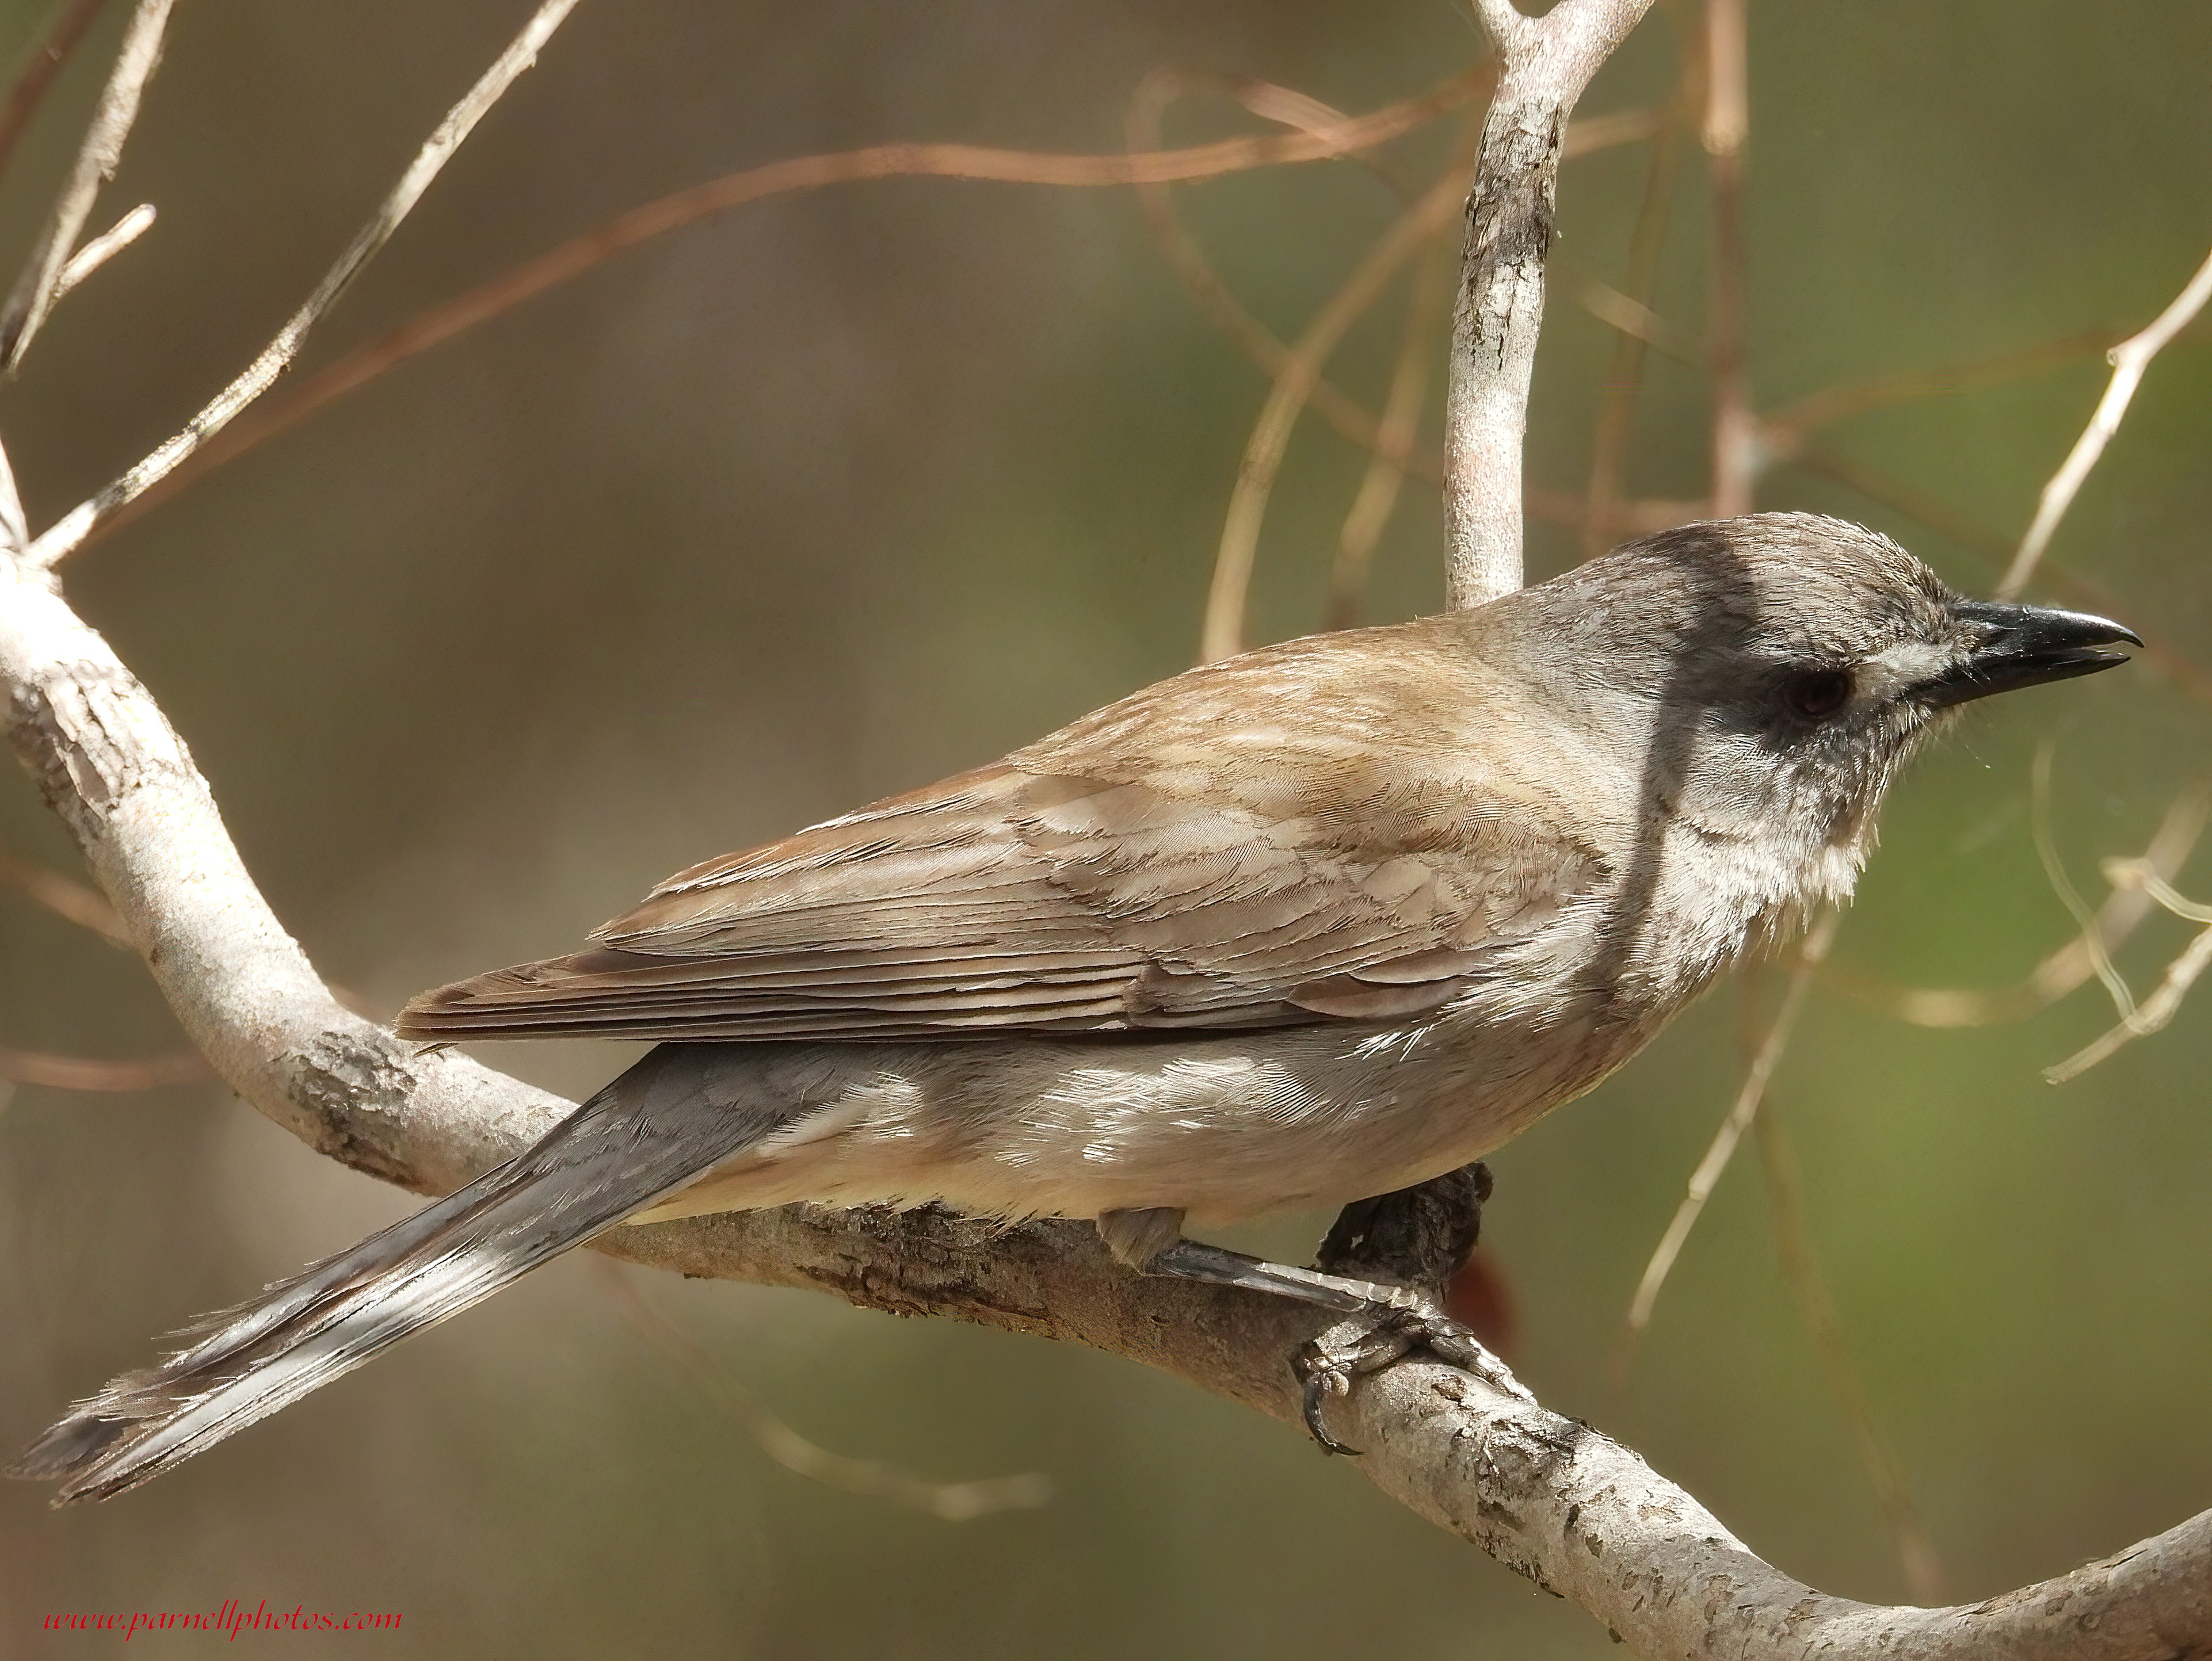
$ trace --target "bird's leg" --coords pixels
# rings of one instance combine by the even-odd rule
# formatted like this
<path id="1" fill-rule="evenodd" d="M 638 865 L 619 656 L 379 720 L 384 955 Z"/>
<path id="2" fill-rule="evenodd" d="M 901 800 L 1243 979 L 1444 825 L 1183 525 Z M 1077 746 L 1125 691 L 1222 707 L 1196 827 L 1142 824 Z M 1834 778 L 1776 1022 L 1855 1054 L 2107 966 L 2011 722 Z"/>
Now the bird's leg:
<path id="1" fill-rule="evenodd" d="M 1350 1452 L 1327 1431 L 1322 1413 L 1329 1398 L 1347 1395 L 1353 1378 L 1382 1369 L 1415 1348 L 1425 1348 L 1513 1397 L 1528 1396 L 1496 1355 L 1441 1307 L 1443 1289 L 1470 1258 L 1479 1238 L 1482 1208 L 1493 1185 L 1488 1168 L 1479 1161 L 1404 1190 L 1353 1203 L 1342 1209 L 1316 1254 L 1321 1270 L 1334 1276 L 1372 1276 L 1408 1284 L 1418 1292 L 1413 1307 L 1397 1302 L 1369 1309 L 1304 1345 L 1292 1363 L 1305 1388 L 1305 1419 L 1315 1439 L 1330 1452 Z"/>
<path id="2" fill-rule="evenodd" d="M 1328 1399 L 1348 1393 L 1352 1379 L 1382 1368 L 1415 1348 L 1425 1348 L 1517 1398 L 1528 1394 L 1472 1332 L 1446 1315 L 1436 1294 L 1473 1249 L 1481 1201 L 1489 1191 L 1489 1173 L 1478 1165 L 1411 1189 L 1347 1207 L 1322 1248 L 1321 1270 L 1276 1264 L 1182 1237 L 1182 1212 L 1164 1207 L 1103 1213 L 1097 1220 L 1102 1237 L 1118 1258 L 1145 1272 L 1273 1294 L 1351 1317 L 1301 1348 L 1291 1364 L 1304 1386 L 1305 1422 L 1317 1442 L 1330 1452 L 1356 1453 L 1329 1434 L 1322 1415 Z M 1385 1282 L 1334 1272 L 1337 1268 L 1371 1264 L 1395 1276 Z M 1398 1273 L 1426 1284 L 1398 1284 Z"/>

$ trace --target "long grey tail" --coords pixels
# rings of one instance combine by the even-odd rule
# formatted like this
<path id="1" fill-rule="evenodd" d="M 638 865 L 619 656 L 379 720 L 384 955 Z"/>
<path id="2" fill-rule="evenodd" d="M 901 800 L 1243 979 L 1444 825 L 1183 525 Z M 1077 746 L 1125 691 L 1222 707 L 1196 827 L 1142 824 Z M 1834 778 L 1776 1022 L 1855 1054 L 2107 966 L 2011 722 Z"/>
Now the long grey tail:
<path id="1" fill-rule="evenodd" d="M 9 1476 L 62 1481 L 54 1503 L 109 1497 L 137 1486 L 365 1362 L 398 1341 L 464 1310 L 595 1233 L 678 1189 L 709 1167 L 757 1143 L 803 1112 L 797 1105 L 751 1100 L 730 1046 L 665 1045 L 651 1052 L 526 1152 L 429 1207 L 235 1308 L 203 1318 L 180 1336 L 199 1339 L 152 1369 L 120 1375 L 37 1440 L 9 1470 Z"/>

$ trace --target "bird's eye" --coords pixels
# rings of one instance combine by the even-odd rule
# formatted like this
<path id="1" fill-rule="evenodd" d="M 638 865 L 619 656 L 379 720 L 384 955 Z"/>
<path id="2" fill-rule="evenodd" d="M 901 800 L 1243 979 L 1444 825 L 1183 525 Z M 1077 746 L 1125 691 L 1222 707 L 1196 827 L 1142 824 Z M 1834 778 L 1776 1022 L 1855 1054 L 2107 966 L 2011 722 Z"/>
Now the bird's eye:
<path id="1" fill-rule="evenodd" d="M 1846 670 L 1831 669 L 1805 671 L 1791 677 L 1784 688 L 1784 699 L 1790 710 L 1802 718 L 1818 721 L 1836 714 L 1850 700 L 1853 689 L 1852 677 Z"/>

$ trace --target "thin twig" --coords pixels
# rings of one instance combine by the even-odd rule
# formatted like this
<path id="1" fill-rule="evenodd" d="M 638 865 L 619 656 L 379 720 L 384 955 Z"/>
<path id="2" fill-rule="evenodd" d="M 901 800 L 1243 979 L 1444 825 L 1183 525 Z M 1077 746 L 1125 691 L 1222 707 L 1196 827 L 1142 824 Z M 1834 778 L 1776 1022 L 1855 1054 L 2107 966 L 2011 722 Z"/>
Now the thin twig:
<path id="1" fill-rule="evenodd" d="M 2053 891 L 2077 924 L 2079 938 L 2096 977 L 2106 988 L 2123 1021 L 2133 1015 L 2136 1003 L 2106 948 L 2096 919 L 2069 876 L 2052 836 L 2050 821 L 2051 779 L 2056 744 L 2047 737 L 2039 744 L 2033 761 L 2031 779 L 2030 827 L 2033 843 Z"/>
<path id="2" fill-rule="evenodd" d="M 1937 1028 L 1980 1027 L 2021 1020 L 2053 1004 L 2092 979 L 2100 951 L 2108 959 L 2155 908 L 2153 902 L 2163 883 L 2185 864 L 2204 827 L 2212 795 L 2202 783 L 2177 796 L 2139 859 L 2108 861 L 2105 869 L 2114 887 L 2095 913 L 2093 929 L 2076 935 L 2044 958 L 2025 979 L 2011 986 L 1993 990 L 1895 986 L 1828 966 L 1820 978 L 1826 984 L 1908 1023 Z M 2130 873 L 2128 882 L 2111 876 L 2118 870 Z"/>
<path id="3" fill-rule="evenodd" d="M 634 1331 L 691 1378 L 701 1391 L 747 1429 L 763 1452 L 784 1469 L 823 1486 L 920 1511 L 945 1521 L 963 1522 L 1009 1510 L 1036 1508 L 1050 1501 L 1051 1480 L 1041 1473 L 954 1482 L 930 1482 L 883 1464 L 837 1454 L 803 1436 L 775 1414 L 695 1339 L 646 1300 L 618 1264 L 603 1257 L 592 1259 L 601 1282 Z"/>
<path id="4" fill-rule="evenodd" d="M 1323 627 L 1331 631 L 1352 627 L 1357 621 L 1374 553 L 1400 499 L 1407 470 L 1391 457 L 1411 448 L 1425 395 L 1437 330 L 1444 316 L 1445 274 L 1441 242 L 1431 237 L 1413 266 L 1398 355 L 1385 397 L 1377 441 L 1341 528 L 1329 575 Z"/>
<path id="5" fill-rule="evenodd" d="M 176 468 L 256 398 L 289 366 L 312 330 L 396 230 L 428 186 L 491 106 L 534 62 L 538 53 L 577 0 L 545 0 L 515 39 L 440 124 L 385 202 L 346 248 L 314 291 L 248 368 L 194 417 L 185 429 L 92 498 L 79 505 L 35 541 L 27 557 L 37 567 L 48 569 L 81 544 L 92 528 Z"/>
<path id="6" fill-rule="evenodd" d="M 1707 0 L 1705 11 L 1706 106 L 1700 136 L 1709 167 L 1711 247 L 1710 358 L 1712 385 L 1712 512 L 1716 517 L 1733 517 L 1752 511 L 1759 465 L 1758 428 L 1749 397 L 1744 354 L 1747 289 L 1742 219 L 1744 153 L 1749 129 L 1746 0 Z"/>
<path id="7" fill-rule="evenodd" d="M 88 240 L 72 256 L 57 279 L 53 298 L 58 300 L 114 255 L 137 238 L 154 223 L 156 215 L 152 203 L 142 203 L 130 210 L 107 231 Z"/>
<path id="8" fill-rule="evenodd" d="M 2130 1040 L 2161 1031 L 2172 1019 L 2189 990 L 2212 962 L 2212 927 L 2206 927 L 2169 966 L 2152 994 L 2107 1033 L 2066 1060 L 2044 1070 L 2046 1079 L 2054 1084 L 2068 1082 L 2107 1058 Z"/>
<path id="9" fill-rule="evenodd" d="M 1346 155 L 1389 142 L 1479 94 L 1486 82 L 1486 66 L 1451 76 L 1425 93 L 1317 131 L 1245 136 L 1183 149 L 1127 155 L 1060 155 L 958 144 L 892 143 L 773 162 L 686 188 L 622 214 L 415 316 L 386 335 L 352 350 L 255 409 L 131 502 L 100 519 L 86 542 L 121 527 L 188 485 L 394 367 L 594 268 L 620 252 L 726 211 L 770 197 L 848 183 L 906 176 L 1084 187 L 1109 187 L 1207 178 L 1270 166 L 1299 164 Z M 1340 397 L 1323 409 L 1355 422 L 1364 414 L 1364 442 L 1371 443 L 1376 421 Z M 1441 458 L 1426 463 L 1426 471 L 1441 479 Z"/>
<path id="10" fill-rule="evenodd" d="M 1620 496 L 1644 372 L 1646 337 L 1642 331 L 1617 329 L 1594 430 L 1583 543 L 1586 556 L 1601 553 L 1608 543 L 1604 521 Z M 1676 96 L 1668 105 L 1653 146 L 1629 251 L 1626 287 L 1620 298 L 1648 311 L 1656 291 L 1682 147 L 1681 140 L 1687 105 L 1700 76 L 1695 54 L 1684 52 Z"/>
<path id="11" fill-rule="evenodd" d="M 1577 304 L 1638 349 L 1629 370 L 1631 387 L 1640 369 L 1641 349 L 1646 346 L 1677 361 L 1702 371 L 1707 367 L 1710 356 L 1702 340 L 1660 315 L 1644 303 L 1598 279 L 1580 273 L 1570 273 Z"/>
<path id="12" fill-rule="evenodd" d="M 0 108 L 0 177 L 3 177 L 21 136 L 68 57 L 83 36 L 105 0 L 68 0 L 54 14 L 45 33 L 29 48 Z"/>
<path id="13" fill-rule="evenodd" d="M 213 1078 L 212 1070 L 198 1052 L 185 1051 L 130 1060 L 102 1060 L 0 1047 L 0 1078 L 15 1083 L 91 1093 L 129 1093 L 205 1081 Z"/>
<path id="14" fill-rule="evenodd" d="M 17 856 L 6 849 L 0 849 L 0 886 L 11 887 L 56 914 L 96 934 L 115 946 L 131 949 L 134 944 L 108 899 L 89 886 Z"/>
<path id="15" fill-rule="evenodd" d="M 1934 397 L 1947 396 L 2072 362 L 2084 356 L 2106 352 L 2122 338 L 2116 330 L 2097 329 L 1936 368 L 1904 371 L 1813 393 L 1766 414 L 1762 419 L 1759 442 L 1770 457 L 1778 459 L 1793 457 L 1802 440 L 1812 433 L 1859 414 Z"/>
<path id="16" fill-rule="evenodd" d="M 1457 180 L 1464 176 L 1464 161 L 1455 159 L 1455 172 L 1441 179 L 1384 232 L 1286 355 L 1249 439 L 1224 520 L 1201 631 L 1200 662 L 1210 662 L 1242 650 L 1243 614 L 1265 508 L 1297 415 L 1310 400 L 1323 364 L 1352 324 L 1378 297 L 1389 277 L 1446 219 L 1460 196 Z M 1570 125 L 1559 141 L 1557 161 L 1650 135 L 1653 130 L 1648 112 L 1636 112 L 1634 122 L 1611 120 Z M 1582 504 L 1571 502 L 1566 510 L 1579 518 Z"/>
<path id="17" fill-rule="evenodd" d="M 59 293 L 59 280 L 104 180 L 112 177 L 137 114 L 143 91 L 159 62 L 162 37 L 173 0 L 140 0 L 72 168 L 20 275 L 0 310 L 0 373 L 13 373 Z"/>
<path id="18" fill-rule="evenodd" d="M 2042 491 L 2037 512 L 1997 590 L 1998 597 L 2009 599 L 2024 589 L 2066 512 L 2119 426 L 2150 361 L 2212 299 L 2212 253 L 2209 255 L 2180 293 L 2148 327 L 2114 347 L 2107 355 L 2114 372 L 2089 421 L 2061 467 Z"/>
<path id="19" fill-rule="evenodd" d="M 1384 290 L 1389 280 L 1426 240 L 1445 227 L 1463 194 L 1463 167 L 1455 161 L 1450 170 L 1382 234 L 1301 336 L 1270 390 L 1246 446 L 1224 523 L 1201 631 L 1200 662 L 1212 662 L 1243 651 L 1243 615 L 1265 508 L 1299 411 L 1307 401 L 1322 366 L 1352 326 Z"/>
<path id="20" fill-rule="evenodd" d="M 1656 1301 L 1676 1258 L 1746 1131 L 1755 1118 L 1770 1081 L 1786 1048 L 1819 967 L 1832 945 L 1841 914 L 1831 908 L 1819 918 L 1802 942 L 1784 998 L 1750 1066 L 1730 1110 L 1691 1178 L 1686 1195 L 1646 1266 L 1627 1312 L 1615 1366 L 1616 1385 L 1625 1383 L 1637 1344 L 1648 1328 Z"/>
<path id="21" fill-rule="evenodd" d="M 1773 1104 L 1753 1119 L 1753 1133 L 1766 1191 L 1780 1264 L 1838 1409 L 1850 1429 L 1871 1486 L 1894 1540 L 1908 1596 L 1914 1603 L 1932 1607 L 1944 1602 L 1944 1579 L 1940 1558 L 1911 1495 L 1900 1464 L 1880 1429 L 1849 1349 L 1838 1310 L 1820 1267 L 1806 1214 L 1800 1168 Z"/>
<path id="22" fill-rule="evenodd" d="M 2160 907 L 2183 919 L 2204 924 L 2212 924 L 2212 906 L 2189 900 L 2166 881 L 2155 862 L 2148 858 L 2109 859 L 2103 863 L 2103 870 L 2117 891 L 2139 889 Z"/>

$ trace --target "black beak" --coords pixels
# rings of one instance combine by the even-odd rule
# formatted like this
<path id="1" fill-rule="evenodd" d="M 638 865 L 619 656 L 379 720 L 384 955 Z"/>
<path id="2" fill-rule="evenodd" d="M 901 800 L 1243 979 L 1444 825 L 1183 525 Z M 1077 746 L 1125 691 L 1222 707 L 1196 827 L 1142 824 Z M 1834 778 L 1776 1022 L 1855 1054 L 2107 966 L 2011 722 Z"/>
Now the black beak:
<path id="1" fill-rule="evenodd" d="M 1970 600 L 1953 601 L 1950 614 L 1981 637 L 1966 662 L 1923 688 L 1923 697 L 1937 708 L 2021 688 L 2095 673 L 2129 660 L 2124 652 L 2097 649 L 2123 643 L 2141 646 L 2143 643 L 2131 630 L 2102 617 L 2066 610 Z"/>

